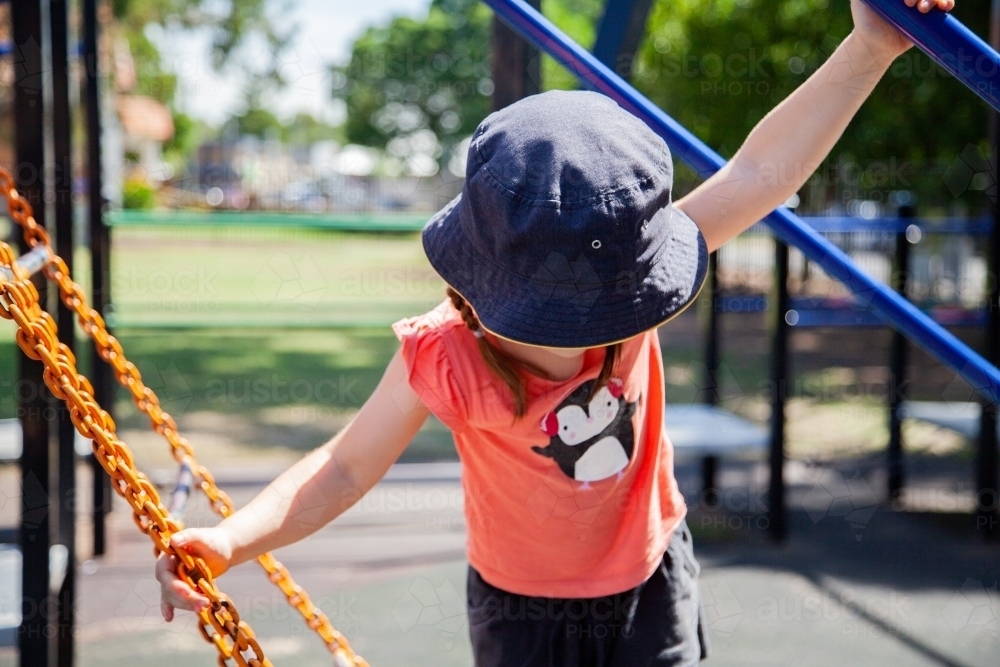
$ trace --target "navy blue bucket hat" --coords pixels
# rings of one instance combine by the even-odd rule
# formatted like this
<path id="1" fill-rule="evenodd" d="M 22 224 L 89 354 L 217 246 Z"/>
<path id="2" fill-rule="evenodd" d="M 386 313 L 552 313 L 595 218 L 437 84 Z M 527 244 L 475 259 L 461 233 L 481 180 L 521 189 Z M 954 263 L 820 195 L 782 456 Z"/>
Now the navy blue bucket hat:
<path id="1" fill-rule="evenodd" d="M 609 98 L 597 93 L 553 91 L 527 98 L 487 117 L 474 134 L 469 148 L 466 179 L 462 193 L 431 218 L 423 230 L 423 247 L 435 271 L 472 305 L 484 329 L 498 336 L 517 342 L 548 347 L 593 347 L 622 341 L 666 322 L 694 301 L 704 281 L 708 259 L 706 242 L 694 222 L 671 204 L 673 164 L 664 140 Z"/>

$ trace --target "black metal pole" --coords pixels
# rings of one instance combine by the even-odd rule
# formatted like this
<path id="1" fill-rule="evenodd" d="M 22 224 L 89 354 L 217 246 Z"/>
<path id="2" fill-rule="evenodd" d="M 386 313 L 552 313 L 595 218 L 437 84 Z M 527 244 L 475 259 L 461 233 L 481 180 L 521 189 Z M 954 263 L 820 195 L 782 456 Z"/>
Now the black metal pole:
<path id="1" fill-rule="evenodd" d="M 721 291 L 718 279 L 718 252 L 712 252 L 709 257 L 708 278 L 710 282 L 710 300 L 709 315 L 706 338 L 705 361 L 705 374 L 703 382 L 703 398 L 708 405 L 716 406 L 719 402 L 719 392 L 718 381 L 720 365 L 720 343 L 719 316 Z M 702 500 L 712 507 L 718 502 L 718 493 L 716 489 L 716 479 L 719 461 L 716 455 L 707 455 L 702 458 Z"/>
<path id="2" fill-rule="evenodd" d="M 709 257 L 708 278 L 710 282 L 710 305 L 706 338 L 705 359 L 705 375 L 703 383 L 703 400 L 714 407 L 719 401 L 719 395 L 718 378 L 720 366 L 720 344 L 719 315 L 721 290 L 718 279 L 718 252 L 712 252 Z"/>
<path id="3" fill-rule="evenodd" d="M 888 471 L 887 490 L 890 501 L 898 500 L 902 492 L 905 484 L 905 472 L 901 426 L 902 421 L 901 404 L 905 399 L 907 381 L 906 372 L 908 361 L 908 342 L 905 336 L 894 329 L 890 351 L 890 382 L 888 398 L 889 426 L 890 431 L 887 455 Z M 895 263 L 892 287 L 903 296 L 907 295 L 908 285 L 910 245 L 905 230 L 896 234 Z M 897 216 L 901 219 L 907 220 L 914 217 L 915 211 L 913 205 L 905 204 L 898 207 Z"/>
<path id="4" fill-rule="evenodd" d="M 783 470 L 785 459 L 784 444 L 786 395 L 788 391 L 788 347 L 789 325 L 786 318 L 788 312 L 789 298 L 787 285 L 789 269 L 789 250 L 787 245 L 775 238 L 775 285 L 774 332 L 771 362 L 771 437 L 769 457 L 770 469 L 768 524 L 771 538 L 776 541 L 783 541 L 787 535 L 786 503 Z"/>
<path id="5" fill-rule="evenodd" d="M 105 319 L 110 301 L 110 234 L 103 217 L 105 203 L 103 196 L 101 148 L 100 92 L 98 44 L 97 0 L 82 0 L 81 6 L 83 35 L 84 95 L 86 109 L 88 197 L 89 203 L 88 214 L 90 234 L 92 301 L 93 306 Z M 111 506 L 110 480 L 95 456 L 89 456 L 92 472 L 93 555 L 103 555 L 106 550 L 106 535 L 105 516 Z M 110 369 L 95 353 L 92 368 L 94 393 L 97 403 L 113 416 L 113 380 Z"/>
<path id="6" fill-rule="evenodd" d="M 598 59 L 624 79 L 629 79 L 632 73 L 635 56 L 645 31 L 648 16 L 652 6 L 652 0 L 607 0 L 599 26 L 598 33 L 592 52 Z"/>
<path id="7" fill-rule="evenodd" d="M 491 43 L 492 78 L 494 83 L 493 100 L 493 110 L 499 110 L 523 98 L 540 92 L 541 73 L 540 66 L 540 55 L 537 49 L 527 44 L 523 39 L 498 17 L 494 16 Z M 540 0 L 527 0 L 530 5 L 536 9 L 540 9 Z"/>
<path id="8" fill-rule="evenodd" d="M 48 393 L 44 385 L 41 363 L 20 354 L 19 413 L 24 437 L 21 461 L 22 503 L 19 539 L 22 555 L 22 619 L 18 634 L 20 667 L 46 667 L 49 657 L 50 619 L 54 605 L 49 596 L 50 499 L 49 494 L 50 457 L 49 452 L 49 430 L 47 421 Z M 44 160 L 42 18 L 40 0 L 20 0 L 11 3 L 12 38 L 20 57 L 15 65 L 14 106 L 16 162 L 14 172 L 18 191 L 32 204 L 36 221 L 44 225 Z M 47 294 L 44 277 L 40 275 L 34 279 L 43 305 Z M 23 240 L 19 243 L 22 252 L 29 250 Z"/>
<path id="9" fill-rule="evenodd" d="M 982 406 L 980 432 L 976 462 L 976 525 L 982 537 L 995 540 L 1000 534 L 1000 499 L 998 495 L 998 419 L 996 402 L 980 400 Z M 989 301 L 989 314 L 983 356 L 994 366 L 1000 362 L 1000 289 L 997 283 L 1000 272 L 1000 194 L 994 185 L 992 204 L 993 223 L 990 240 L 989 263 L 990 288 Z M 1000 114 L 995 110 L 991 110 L 989 138 L 993 153 L 993 165 L 996 170 L 996 157 L 1000 148 Z M 993 0 L 991 7 L 990 41 L 993 48 L 1000 48 L 1000 0 Z M 995 181 L 998 173 L 993 173 Z"/>
<path id="10" fill-rule="evenodd" d="M 68 6 L 66 0 L 49 0 L 49 27 L 52 69 L 52 138 L 54 165 L 53 175 L 54 185 L 55 243 L 56 251 L 72 271 L 74 245 L 73 232 L 72 169 L 72 122 L 69 98 Z M 57 667 L 72 667 L 74 660 L 74 641 L 75 575 L 76 557 L 75 542 L 76 476 L 75 429 L 67 409 L 60 404 L 57 409 L 58 449 L 58 542 L 67 548 L 67 561 L 65 575 L 59 591 L 59 613 L 56 637 Z M 75 314 L 60 301 L 57 312 L 57 321 L 60 342 L 73 351 L 75 347 Z"/>

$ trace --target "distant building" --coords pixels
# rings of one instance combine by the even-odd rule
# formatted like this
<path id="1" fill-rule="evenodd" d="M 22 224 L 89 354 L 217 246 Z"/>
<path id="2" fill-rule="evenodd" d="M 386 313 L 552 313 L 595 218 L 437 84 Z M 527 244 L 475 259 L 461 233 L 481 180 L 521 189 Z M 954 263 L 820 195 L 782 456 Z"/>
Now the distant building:
<path id="1" fill-rule="evenodd" d="M 164 143 L 174 136 L 174 127 L 171 112 L 165 105 L 150 97 L 139 95 L 119 95 L 116 100 L 117 110 L 123 132 L 123 147 L 130 162 L 134 163 L 133 171 L 140 171 L 129 176 L 144 179 L 151 184 L 158 184 L 170 179 L 173 173 L 172 167 L 164 161 L 162 148 Z"/>

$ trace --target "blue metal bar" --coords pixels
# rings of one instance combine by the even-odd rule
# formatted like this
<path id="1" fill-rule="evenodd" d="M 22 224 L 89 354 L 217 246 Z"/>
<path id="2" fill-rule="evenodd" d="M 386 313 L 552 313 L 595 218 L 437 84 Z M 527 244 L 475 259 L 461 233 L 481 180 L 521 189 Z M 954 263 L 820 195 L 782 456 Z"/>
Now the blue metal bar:
<path id="1" fill-rule="evenodd" d="M 991 233 L 992 221 L 986 218 L 978 219 L 959 218 L 931 219 L 904 218 L 892 217 L 871 219 L 839 216 L 805 216 L 800 218 L 813 229 L 821 233 L 850 232 L 866 232 L 903 233 L 911 225 L 916 225 L 923 233 L 936 234 L 941 233 L 954 234 L 985 235 Z"/>
<path id="2" fill-rule="evenodd" d="M 827 274 L 845 284 L 861 305 L 875 309 L 887 324 L 896 328 L 960 375 L 979 393 L 991 401 L 1000 402 L 1000 371 L 898 294 L 860 271 L 845 253 L 824 238 L 785 207 L 772 211 L 765 221 L 776 235 L 787 244 L 797 247 L 810 259 L 820 265 Z M 600 62 L 522 0 L 484 0 L 504 21 L 531 43 L 548 53 L 579 78 L 586 87 L 607 95 L 646 123 L 667 142 L 674 154 L 706 179 L 725 164 L 725 160 Z"/>
<path id="3" fill-rule="evenodd" d="M 791 299 L 789 310 L 785 316 L 790 325 L 798 328 L 821 327 L 882 327 L 886 324 L 874 311 L 849 304 L 834 306 L 828 306 L 817 300 L 806 298 Z M 935 322 L 944 326 L 982 328 L 986 323 L 988 312 L 983 308 L 969 310 L 965 309 L 935 307 L 926 312 Z"/>
<path id="4" fill-rule="evenodd" d="M 906 7 L 902 0 L 863 0 L 874 11 L 893 24 L 931 58 L 977 94 L 995 109 L 1000 110 L 1000 55 L 985 42 L 950 14 L 933 8 L 928 14 L 922 14 L 912 8 Z"/>
<path id="5" fill-rule="evenodd" d="M 873 310 L 859 306 L 852 300 L 805 297 L 790 298 L 787 316 L 790 325 L 796 327 L 833 327 L 856 326 L 883 327 L 886 323 Z M 931 319 L 942 326 L 957 327 L 982 327 L 986 323 L 988 312 L 985 308 L 969 309 L 937 305 L 923 310 Z M 767 296 L 759 294 L 745 295 L 722 295 L 715 300 L 715 311 L 726 314 L 754 314 L 766 312 L 771 308 Z"/>
<path id="6" fill-rule="evenodd" d="M 840 216 L 808 216 L 800 218 L 817 232 L 824 233 L 851 232 L 882 232 L 888 234 L 897 234 L 905 231 L 907 227 L 915 222 L 913 219 L 904 220 L 896 217 L 888 218 L 877 218 L 871 219 Z"/>

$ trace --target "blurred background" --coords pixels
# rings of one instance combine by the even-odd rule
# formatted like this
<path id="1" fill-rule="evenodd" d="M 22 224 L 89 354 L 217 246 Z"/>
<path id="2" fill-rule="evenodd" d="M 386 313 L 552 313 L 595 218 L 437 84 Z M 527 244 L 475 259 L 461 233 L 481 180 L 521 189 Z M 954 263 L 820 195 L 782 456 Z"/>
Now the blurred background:
<path id="1" fill-rule="evenodd" d="M 110 241 L 108 324 L 198 453 L 240 505 L 294 461 L 344 427 L 372 391 L 397 346 L 389 324 L 435 307 L 445 288 L 422 255 L 419 227 L 461 190 L 470 135 L 491 110 L 529 93 L 579 87 L 569 71 L 522 44 L 476 0 L 103 0 L 97 3 L 103 197 Z M 718 490 L 706 496 L 706 449 L 697 441 L 679 455 L 677 475 L 689 504 L 714 650 L 708 665 L 1000 665 L 1000 558 L 973 518 L 996 511 L 976 504 L 975 390 L 914 345 L 902 362 L 906 400 L 945 407 L 904 420 L 894 436 L 888 401 L 896 391 L 892 331 L 851 308 L 848 290 L 792 248 L 786 286 L 798 314 L 788 324 L 787 384 L 774 384 L 775 243 L 759 224 L 717 253 L 716 291 L 661 330 L 669 403 L 679 406 L 711 403 L 736 416 L 748 442 L 715 462 Z M 896 61 L 825 162 L 786 205 L 806 217 L 855 221 L 825 234 L 876 279 L 896 286 L 900 248 L 908 252 L 905 294 L 974 349 L 985 350 L 987 307 L 996 279 L 987 259 L 997 188 L 997 155 L 988 106 L 916 49 Z M 406 451 L 386 482 L 316 538 L 278 554 L 372 665 L 471 664 L 464 610 L 464 531 L 456 454 L 447 430 L 432 418 Z M 733 155 L 755 123 L 821 65 L 852 28 L 847 0 L 649 0 L 620 5 L 633 13 L 624 41 L 605 61 L 725 158 Z M 168 626 L 160 621 L 149 546 L 117 496 L 108 520 L 106 554 L 95 554 L 89 510 L 78 516 L 77 664 L 210 665 L 216 659 L 188 618 Z M 323 648 L 249 564 L 222 579 L 277 665 L 330 665 Z M 73 276 L 89 290 L 92 282 L 82 81 L 80 5 L 69 3 L 73 151 L 70 163 L 75 234 Z M 0 164 L 15 169 L 14 87 L 45 84 L 47 72 L 26 69 L 34 45 L 11 41 L 10 3 L 0 5 Z M 168 494 L 178 474 L 170 451 L 123 389 L 116 392 L 112 413 L 140 468 Z M 784 542 L 769 541 L 765 435 L 778 392 L 784 409 L 790 532 Z M 584 47 L 596 52 L 606 4 L 598 0 L 543 0 L 540 11 Z M 0 319 L 0 419 L 12 423 L 37 387 L 20 381 L 13 324 Z M 0 468 L 0 523 L 16 527 L 26 491 L 13 453 Z M 988 0 L 959 0 L 954 15 L 986 40 L 991 17 Z M 906 487 L 892 487 L 885 455 L 893 436 L 906 456 Z M 206 501 L 195 495 L 184 515 L 190 526 L 214 522 Z M 80 463 L 78 504 L 91 507 L 91 468 Z M 678 163 L 675 199 L 698 184 L 696 174 Z M 77 330 L 79 365 L 91 374 L 89 344 Z M 20 229 L 0 217 L 0 237 L 15 243 Z M 16 646 L 0 647 L 0 665 L 19 664 Z M 7 587 L 7 613 L 14 614 L 15 589 Z"/>

